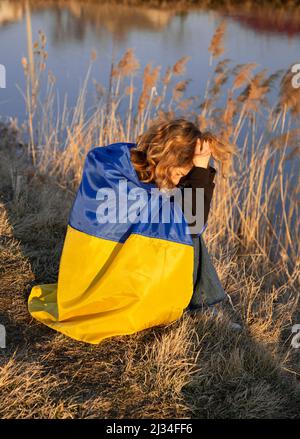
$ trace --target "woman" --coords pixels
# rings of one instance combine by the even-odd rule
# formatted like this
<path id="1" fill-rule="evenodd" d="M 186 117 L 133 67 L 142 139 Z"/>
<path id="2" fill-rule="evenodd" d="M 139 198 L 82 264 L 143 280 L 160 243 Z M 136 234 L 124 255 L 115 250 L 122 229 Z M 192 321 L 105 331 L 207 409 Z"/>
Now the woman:
<path id="1" fill-rule="evenodd" d="M 92 149 L 87 155 L 79 188 L 70 214 L 60 263 L 57 283 L 34 286 L 28 300 L 29 311 L 33 317 L 50 327 L 79 341 L 96 344 L 111 336 L 132 334 L 150 327 L 167 324 L 177 320 L 188 307 L 199 306 L 203 298 L 200 293 L 204 290 L 207 305 L 223 300 L 225 294 L 209 260 L 201 235 L 206 226 L 214 184 L 215 169 L 207 166 L 211 155 L 222 163 L 222 170 L 226 169 L 233 148 L 217 139 L 210 133 L 202 134 L 194 124 L 184 119 L 177 119 L 169 121 L 157 121 L 144 133 L 138 137 L 136 143 L 120 142 Z M 192 213 L 185 210 L 189 200 L 184 189 L 199 187 L 204 187 L 204 222 L 200 231 L 191 234 L 193 225 L 185 219 Z M 169 196 L 177 186 L 183 196 L 180 202 Z M 197 212 L 197 201 L 194 196 L 190 205 L 193 214 Z"/>
<path id="2" fill-rule="evenodd" d="M 204 188 L 204 226 L 199 233 L 191 233 L 194 248 L 193 293 L 187 311 L 203 310 L 203 304 L 211 307 L 225 298 L 225 293 L 209 257 L 202 235 L 207 225 L 211 202 L 215 186 L 214 180 L 216 173 L 216 169 L 209 165 L 213 150 L 215 155 L 223 165 L 223 169 L 228 165 L 229 154 L 234 152 L 234 148 L 230 145 L 223 143 L 210 132 L 203 133 L 193 124 L 183 119 L 176 119 L 169 122 L 161 122 L 153 123 L 146 133 L 138 136 L 136 148 L 131 148 L 131 157 L 133 165 L 141 181 L 146 182 L 155 181 L 158 187 L 172 189 L 176 187 L 182 188 L 182 210 L 186 216 L 197 216 L 196 196 L 195 191 L 199 188 Z M 184 188 L 192 188 L 192 204 L 185 203 Z M 178 146 L 174 143 L 174 138 L 177 138 Z"/>

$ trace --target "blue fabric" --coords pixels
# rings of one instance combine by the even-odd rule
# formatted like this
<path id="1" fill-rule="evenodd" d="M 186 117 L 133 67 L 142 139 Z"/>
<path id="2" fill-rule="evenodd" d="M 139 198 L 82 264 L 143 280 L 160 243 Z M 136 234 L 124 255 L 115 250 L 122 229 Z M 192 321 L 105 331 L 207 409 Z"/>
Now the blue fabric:
<path id="1" fill-rule="evenodd" d="M 155 183 L 144 183 L 140 181 L 130 159 L 130 148 L 136 145 L 135 143 L 123 142 L 117 142 L 106 146 L 94 148 L 88 152 L 84 165 L 82 179 L 69 218 L 69 225 L 74 228 L 87 234 L 123 243 L 131 233 L 183 243 L 192 246 L 193 244 L 187 223 L 180 206 L 174 201 L 170 203 L 170 222 L 164 222 L 157 217 L 154 221 L 150 215 L 150 195 L 153 202 L 153 193 L 156 192 L 157 212 L 160 216 L 163 205 L 170 197 L 159 191 Z M 129 193 L 133 188 L 138 194 L 141 188 L 145 190 L 144 206 L 140 211 L 144 216 L 144 222 L 138 221 L 134 223 L 124 216 L 124 222 L 120 221 L 119 216 Z M 105 196 L 108 189 L 116 194 L 117 204 L 116 217 L 118 221 L 114 222 L 99 223 L 99 207 Z M 128 212 L 132 208 L 132 212 L 136 211 L 134 205 L 138 200 L 133 198 L 128 203 Z M 119 202 L 122 196 L 119 191 L 119 183 L 121 179 L 124 186 L 123 201 Z"/>

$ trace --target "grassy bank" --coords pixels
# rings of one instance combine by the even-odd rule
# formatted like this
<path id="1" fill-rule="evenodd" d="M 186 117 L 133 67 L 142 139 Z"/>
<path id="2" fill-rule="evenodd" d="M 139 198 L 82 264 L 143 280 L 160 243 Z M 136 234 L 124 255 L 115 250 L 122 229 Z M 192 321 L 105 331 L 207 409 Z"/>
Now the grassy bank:
<path id="1" fill-rule="evenodd" d="M 49 73 L 49 92 L 45 101 L 38 101 L 40 79 L 46 72 L 46 36 L 41 33 L 34 44 L 28 39 L 30 56 L 22 61 L 28 86 L 25 91 L 28 119 L 25 134 L 14 121 L 0 127 L 0 277 L 0 321 L 7 328 L 7 348 L 0 353 L 0 417 L 5 418 L 87 418 L 91 417 L 176 418 L 291 418 L 299 416 L 300 392 L 300 351 L 291 346 L 291 326 L 300 322 L 299 303 L 299 179 L 296 186 L 291 182 L 292 172 L 283 184 L 282 170 L 287 161 L 298 159 L 298 128 L 291 128 L 291 120 L 299 115 L 298 101 L 290 87 L 289 72 L 270 74 L 255 71 L 254 65 L 231 66 L 222 56 L 225 29 L 221 24 L 211 43 L 212 72 L 206 87 L 207 92 L 196 111 L 191 107 L 195 100 L 186 100 L 182 93 L 185 88 L 184 69 L 187 59 L 181 59 L 159 79 L 158 69 L 147 66 L 143 73 L 144 79 L 137 101 L 137 107 L 133 106 L 134 74 L 140 67 L 131 50 L 112 65 L 109 91 L 95 83 L 99 104 L 88 118 L 85 111 L 85 84 L 78 97 L 75 113 L 69 119 L 67 107 L 55 119 L 55 77 Z M 70 208 L 79 182 L 85 153 L 93 146 L 134 139 L 156 115 L 171 117 L 178 113 L 196 121 L 202 129 L 210 129 L 241 146 L 228 180 L 223 181 L 218 163 L 215 194 L 205 239 L 222 282 L 233 303 L 224 304 L 224 315 L 243 324 L 243 332 L 232 332 L 221 318 L 204 314 L 196 316 L 185 315 L 171 325 L 149 329 L 133 335 L 106 340 L 98 346 L 81 344 L 53 331 L 32 319 L 27 310 L 27 298 L 32 285 L 56 282 L 60 257 Z M 273 106 L 268 105 L 266 98 L 271 86 L 278 81 L 278 102 Z M 257 122 L 262 107 L 266 112 L 266 133 L 257 136 Z M 120 117 L 118 107 L 121 97 L 129 102 L 125 120 Z M 225 107 L 219 107 L 218 99 L 226 88 L 228 98 Z M 166 89 L 172 87 L 171 103 L 166 101 Z M 264 179 L 267 168 L 271 170 L 268 179 Z M 287 197 L 292 206 L 286 211 Z M 23 142 L 26 133 L 30 142 Z M 91 76 L 88 69 L 86 84 Z M 65 142 L 60 141 L 67 134 Z"/>

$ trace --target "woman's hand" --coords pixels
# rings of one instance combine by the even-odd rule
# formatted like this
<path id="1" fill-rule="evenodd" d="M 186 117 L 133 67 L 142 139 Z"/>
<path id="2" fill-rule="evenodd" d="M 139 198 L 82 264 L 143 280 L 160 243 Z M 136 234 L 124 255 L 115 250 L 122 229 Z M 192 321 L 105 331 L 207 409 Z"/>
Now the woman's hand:
<path id="1" fill-rule="evenodd" d="M 211 151 L 210 146 L 208 141 L 204 141 L 202 147 L 202 151 L 201 148 L 201 144 L 200 139 L 198 139 L 193 160 L 193 162 L 194 166 L 208 168 L 208 164 L 211 156 Z"/>

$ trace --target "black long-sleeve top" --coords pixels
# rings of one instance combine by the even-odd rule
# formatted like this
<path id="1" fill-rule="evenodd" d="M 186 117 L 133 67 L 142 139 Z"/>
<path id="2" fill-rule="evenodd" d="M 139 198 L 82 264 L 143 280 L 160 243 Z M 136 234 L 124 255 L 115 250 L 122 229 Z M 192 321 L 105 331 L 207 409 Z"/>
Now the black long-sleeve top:
<path id="1" fill-rule="evenodd" d="M 206 167 L 208 168 L 194 166 L 188 174 L 180 179 L 179 183 L 177 186 L 182 189 L 188 187 L 193 189 L 200 188 L 204 188 L 204 224 L 206 224 L 208 219 L 210 208 L 211 201 L 213 193 L 215 186 L 214 180 L 216 173 L 216 169 L 211 166 Z M 187 207 L 192 209 L 192 215 L 196 215 L 196 194 L 192 189 L 192 206 Z M 184 204 L 184 191 L 182 191 L 183 212 L 186 207 Z M 192 238 L 198 236 L 197 234 L 191 234 Z"/>

